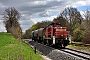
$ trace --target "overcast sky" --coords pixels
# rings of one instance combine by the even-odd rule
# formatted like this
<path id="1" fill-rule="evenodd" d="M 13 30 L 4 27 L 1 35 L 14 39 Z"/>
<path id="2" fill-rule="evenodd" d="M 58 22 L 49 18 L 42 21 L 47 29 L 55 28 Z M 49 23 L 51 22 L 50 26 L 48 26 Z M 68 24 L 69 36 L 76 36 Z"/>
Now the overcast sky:
<path id="1" fill-rule="evenodd" d="M 11 7 L 13 7 L 18 10 L 21 14 L 21 20 L 20 18 L 19 22 L 21 25 L 23 31 L 27 30 L 28 29 L 34 24 L 38 22 L 45 21 L 47 20 L 52 21 L 54 17 L 55 19 L 56 15 L 57 17 L 59 13 L 63 10 L 64 10 L 64 8 L 69 6 L 70 8 L 70 6 L 75 7 L 82 13 L 84 13 L 81 11 L 84 11 L 88 8 L 90 8 L 90 0 L 0 0 L 0 32 L 5 32 L 6 30 L 3 23 L 1 22 L 3 22 L 2 19 L 2 14 L 6 8 Z"/>

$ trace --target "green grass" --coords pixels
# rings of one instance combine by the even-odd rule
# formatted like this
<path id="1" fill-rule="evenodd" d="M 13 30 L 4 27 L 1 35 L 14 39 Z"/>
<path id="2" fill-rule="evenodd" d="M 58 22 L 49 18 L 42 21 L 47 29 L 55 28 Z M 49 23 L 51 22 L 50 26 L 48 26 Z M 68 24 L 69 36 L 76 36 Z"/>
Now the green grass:
<path id="1" fill-rule="evenodd" d="M 83 43 L 77 42 L 73 43 L 75 44 L 71 44 L 66 47 L 69 48 L 80 50 L 88 52 L 90 52 L 90 46 L 85 46 L 81 44 Z"/>
<path id="2" fill-rule="evenodd" d="M 11 34 L 5 33 L 0 33 L 0 60 L 43 60 L 43 58 L 37 53 L 35 54 L 33 49 L 28 46 L 28 45 L 23 42 L 21 42 L 21 43 L 16 40 Z"/>

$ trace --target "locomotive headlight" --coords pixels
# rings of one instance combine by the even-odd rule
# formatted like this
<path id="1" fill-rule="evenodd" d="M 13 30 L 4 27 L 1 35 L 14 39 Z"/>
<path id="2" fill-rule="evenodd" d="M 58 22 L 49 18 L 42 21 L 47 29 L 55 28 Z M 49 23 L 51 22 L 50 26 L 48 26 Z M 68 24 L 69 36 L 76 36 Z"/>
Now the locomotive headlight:
<path id="1" fill-rule="evenodd" d="M 66 39 L 67 41 L 67 38 Z"/>
<path id="2" fill-rule="evenodd" d="M 64 36 L 62 35 L 61 35 L 62 37 Z"/>
<path id="3" fill-rule="evenodd" d="M 60 27 L 61 29 L 63 28 L 61 27 Z"/>

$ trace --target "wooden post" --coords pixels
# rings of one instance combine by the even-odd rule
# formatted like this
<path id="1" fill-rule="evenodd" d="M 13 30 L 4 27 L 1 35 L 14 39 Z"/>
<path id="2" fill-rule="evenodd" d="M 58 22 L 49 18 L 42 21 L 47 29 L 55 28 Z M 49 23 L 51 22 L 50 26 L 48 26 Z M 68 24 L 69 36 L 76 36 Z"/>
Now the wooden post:
<path id="1" fill-rule="evenodd" d="M 34 51 L 36 55 L 36 43 L 34 46 Z"/>

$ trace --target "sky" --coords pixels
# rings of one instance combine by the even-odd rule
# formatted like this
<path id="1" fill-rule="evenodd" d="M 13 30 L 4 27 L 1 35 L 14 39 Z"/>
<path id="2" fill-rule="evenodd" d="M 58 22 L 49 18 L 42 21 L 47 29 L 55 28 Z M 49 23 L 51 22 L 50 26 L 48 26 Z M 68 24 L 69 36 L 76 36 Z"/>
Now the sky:
<path id="1" fill-rule="evenodd" d="M 21 12 L 21 17 L 19 21 L 21 27 L 23 32 L 25 32 L 25 30 L 29 29 L 32 25 L 38 22 L 45 21 L 51 21 L 59 15 L 59 13 L 63 11 L 66 7 L 70 7 L 70 6 L 74 7 L 78 9 L 78 12 L 79 10 L 82 15 L 86 9 L 87 10 L 89 7 L 90 9 L 90 0 L 0 0 L 0 32 L 6 32 L 6 30 L 4 26 L 6 25 L 3 24 L 2 15 L 5 9 L 9 7 L 13 7 L 17 10 L 18 10 L 20 14 Z"/>

